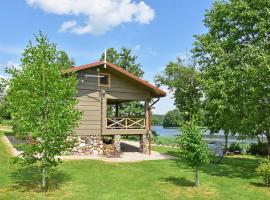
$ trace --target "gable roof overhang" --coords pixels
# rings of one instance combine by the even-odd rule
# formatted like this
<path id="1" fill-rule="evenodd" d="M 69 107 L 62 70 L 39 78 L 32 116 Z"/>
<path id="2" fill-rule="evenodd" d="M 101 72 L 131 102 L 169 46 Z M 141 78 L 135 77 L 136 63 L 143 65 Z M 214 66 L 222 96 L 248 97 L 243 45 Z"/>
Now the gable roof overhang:
<path id="1" fill-rule="evenodd" d="M 146 89 L 151 92 L 152 97 L 164 97 L 166 96 L 166 92 L 157 87 L 158 86 L 153 85 L 146 81 L 134 75 L 120 67 L 111 63 L 107 61 L 106 63 L 103 61 L 99 61 L 97 62 L 96 62 L 84 65 L 73 67 L 68 69 L 63 72 L 66 73 L 67 73 L 75 71 L 85 70 L 85 69 L 98 67 L 103 65 L 106 64 L 106 66 L 124 75 L 128 78 L 134 81 L 145 88 Z"/>

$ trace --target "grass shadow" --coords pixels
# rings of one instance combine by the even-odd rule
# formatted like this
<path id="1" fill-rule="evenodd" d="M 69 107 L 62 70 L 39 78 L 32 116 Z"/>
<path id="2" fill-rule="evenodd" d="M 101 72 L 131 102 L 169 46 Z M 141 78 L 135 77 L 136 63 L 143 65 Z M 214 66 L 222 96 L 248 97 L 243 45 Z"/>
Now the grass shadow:
<path id="1" fill-rule="evenodd" d="M 27 166 L 29 167 L 24 167 L 19 169 L 16 171 L 11 173 L 10 176 L 14 181 L 15 183 L 12 187 L 13 190 L 17 190 L 22 192 L 33 191 L 37 192 L 41 192 L 41 169 L 35 166 Z M 61 185 L 70 180 L 70 176 L 55 168 L 54 168 L 50 170 L 50 175 L 48 179 L 47 178 L 48 184 L 47 192 L 48 191 L 53 191 L 59 189 L 60 189 Z"/>
<path id="2" fill-rule="evenodd" d="M 257 187 L 268 188 L 270 187 L 267 187 L 264 183 L 252 182 L 249 184 L 256 186 Z"/>
<path id="3" fill-rule="evenodd" d="M 165 153 L 167 154 L 174 157 L 179 158 L 179 153 L 176 151 L 170 151 L 170 150 Z"/>
<path id="4" fill-rule="evenodd" d="M 209 175 L 216 176 L 234 178 L 251 179 L 257 177 L 256 173 L 254 169 L 259 165 L 259 159 L 246 157 L 231 157 L 227 156 L 229 157 L 224 157 L 221 164 L 217 164 L 211 163 L 201 168 L 202 169 L 200 170 Z"/>
<path id="5" fill-rule="evenodd" d="M 194 182 L 191 181 L 186 179 L 187 178 L 182 177 L 178 178 L 179 177 L 174 177 L 170 176 L 172 177 L 168 177 L 162 180 L 166 181 L 164 182 L 168 182 L 173 184 L 177 186 L 184 187 L 192 187 L 194 186 Z"/>

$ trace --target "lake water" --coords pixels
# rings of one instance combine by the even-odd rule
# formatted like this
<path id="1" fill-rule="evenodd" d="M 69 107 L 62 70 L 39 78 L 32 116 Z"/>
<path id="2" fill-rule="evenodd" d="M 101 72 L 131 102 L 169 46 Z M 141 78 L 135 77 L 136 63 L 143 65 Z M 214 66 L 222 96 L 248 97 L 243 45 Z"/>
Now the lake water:
<path id="1" fill-rule="evenodd" d="M 163 128 L 163 126 L 152 126 L 152 130 L 156 131 L 160 136 L 170 137 L 174 137 L 178 135 L 179 133 L 179 128 Z M 210 142 L 214 141 L 224 143 L 224 135 L 223 131 L 219 131 L 218 133 L 214 134 L 209 134 L 209 131 L 205 131 L 203 138 L 207 141 Z M 248 138 L 243 140 L 239 140 L 237 136 L 229 136 L 228 141 L 228 143 L 240 142 L 243 143 L 256 143 L 258 139 L 254 138 Z M 261 138 L 265 141 L 267 139 L 263 138 Z"/>

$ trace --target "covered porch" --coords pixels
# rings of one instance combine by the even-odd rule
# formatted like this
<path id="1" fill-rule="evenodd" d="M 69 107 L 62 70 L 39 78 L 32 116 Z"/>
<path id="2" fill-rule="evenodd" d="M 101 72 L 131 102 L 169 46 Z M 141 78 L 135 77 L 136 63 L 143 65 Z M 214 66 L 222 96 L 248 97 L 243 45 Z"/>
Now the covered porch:
<path id="1" fill-rule="evenodd" d="M 107 99 L 106 106 L 107 107 L 106 111 L 106 115 L 105 126 L 103 133 L 105 135 L 112 135 L 116 134 L 125 135 L 134 135 L 147 134 L 150 129 L 150 113 L 149 100 L 140 101 L 136 101 L 116 99 Z M 130 109 L 135 106 L 134 110 Z"/>
<path id="2" fill-rule="evenodd" d="M 112 137 L 112 144 L 115 148 L 116 155 L 121 153 L 125 148 L 121 142 L 121 138 L 127 137 L 133 135 L 131 136 L 136 137 L 139 141 L 140 147 L 136 150 L 146 154 L 150 154 L 150 142 L 151 138 L 150 125 L 150 113 L 149 100 L 134 100 L 112 99 L 107 98 L 106 101 L 106 116 L 104 129 L 102 135 Z"/>

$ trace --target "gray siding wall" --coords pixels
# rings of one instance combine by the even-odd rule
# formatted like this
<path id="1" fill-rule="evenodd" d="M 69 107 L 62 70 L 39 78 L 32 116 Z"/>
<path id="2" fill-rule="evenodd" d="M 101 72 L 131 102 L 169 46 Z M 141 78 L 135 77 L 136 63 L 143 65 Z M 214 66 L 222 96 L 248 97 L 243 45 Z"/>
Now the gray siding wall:
<path id="1" fill-rule="evenodd" d="M 100 68 L 100 73 L 107 73 L 111 75 L 110 78 L 111 79 L 110 84 L 111 82 L 110 87 L 99 87 L 98 84 L 98 79 L 93 77 L 86 78 L 85 75 L 90 75 L 88 74 L 96 75 L 98 74 L 96 70 L 97 69 L 89 69 L 83 70 L 78 72 L 78 78 L 80 81 L 78 86 L 78 90 L 82 93 L 91 90 L 96 91 L 97 89 L 101 89 L 105 91 L 106 91 L 106 98 L 111 99 L 115 99 L 136 100 L 144 100 L 148 98 L 150 98 L 150 94 L 148 91 L 141 87 L 133 83 L 123 75 L 120 77 L 118 74 L 114 73 L 108 69 L 104 69 Z"/>
<path id="2" fill-rule="evenodd" d="M 99 95 L 99 92 L 92 92 L 87 95 L 83 95 L 78 97 L 79 101 L 77 107 L 82 113 L 82 117 L 80 121 L 80 126 L 76 129 L 76 133 L 79 135 L 100 135 L 101 133 L 101 103 Z"/>
<path id="3" fill-rule="evenodd" d="M 115 99 L 132 100 L 143 101 L 150 98 L 150 93 L 143 88 L 135 84 L 128 79 L 124 76 L 113 72 L 108 69 L 101 69 L 99 73 L 106 73 L 110 74 L 110 87 L 98 87 L 98 79 L 95 77 L 87 77 L 84 75 L 96 75 L 98 74 L 96 69 L 85 69 L 87 70 L 77 71 L 77 77 L 79 82 L 78 87 L 77 97 L 79 100 L 77 107 L 83 114 L 80 122 L 80 126 L 76 130 L 77 135 L 100 135 L 102 131 L 105 135 L 106 128 L 107 106 L 107 99 Z M 101 99 L 101 92 L 99 90 L 105 90 L 105 96 Z M 100 100 L 103 99 L 103 102 Z"/>

